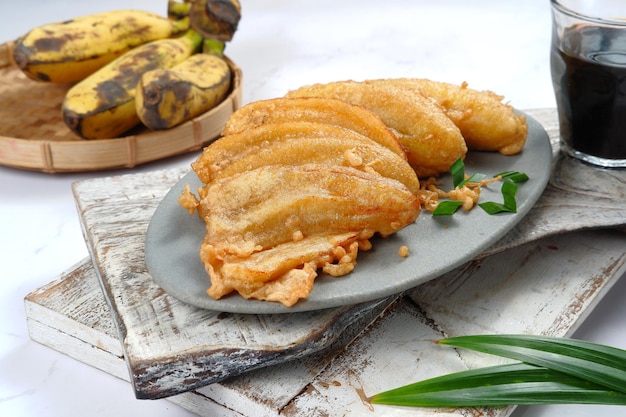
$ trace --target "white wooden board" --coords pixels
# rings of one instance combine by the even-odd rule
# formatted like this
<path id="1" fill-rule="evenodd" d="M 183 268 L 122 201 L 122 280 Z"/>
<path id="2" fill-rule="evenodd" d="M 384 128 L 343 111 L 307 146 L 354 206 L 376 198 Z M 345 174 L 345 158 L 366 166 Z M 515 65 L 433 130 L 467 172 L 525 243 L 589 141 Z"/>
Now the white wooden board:
<path id="1" fill-rule="evenodd" d="M 409 409 L 387 406 L 371 406 L 364 398 L 377 392 L 426 378 L 458 370 L 497 363 L 496 358 L 463 353 L 431 343 L 442 336 L 484 333 L 525 333 L 570 336 L 626 269 L 626 234 L 607 230 L 575 232 L 543 239 L 470 263 L 417 288 L 406 296 L 400 298 L 363 333 L 344 349 L 336 349 L 279 365 L 256 370 L 166 399 L 200 415 L 210 417 L 321 416 L 477 416 L 506 417 L 514 409 L 467 409 L 451 410 Z M 29 331 L 33 339 L 85 363 L 128 381 L 129 377 L 112 317 L 106 314 L 108 307 L 92 265 L 87 259 L 54 281 L 28 295 L 25 300 Z"/>
<path id="2" fill-rule="evenodd" d="M 396 296 L 356 305 L 297 314 L 267 315 L 232 314 L 200 309 L 184 303 L 164 292 L 152 279 L 146 269 L 143 249 L 145 233 L 152 213 L 164 195 L 185 171 L 181 170 L 167 170 L 144 175 L 137 174 L 83 181 L 74 185 L 77 203 L 90 253 L 120 336 L 135 393 L 138 398 L 159 398 L 177 394 L 262 366 L 272 365 L 347 343 L 380 314 Z"/>

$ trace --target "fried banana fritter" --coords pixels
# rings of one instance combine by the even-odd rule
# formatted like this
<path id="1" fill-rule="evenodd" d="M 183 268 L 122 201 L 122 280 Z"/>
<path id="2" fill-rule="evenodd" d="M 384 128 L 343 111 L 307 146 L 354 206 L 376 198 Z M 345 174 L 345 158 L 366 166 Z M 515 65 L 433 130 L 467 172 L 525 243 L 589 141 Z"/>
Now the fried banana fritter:
<path id="1" fill-rule="evenodd" d="M 218 298 L 234 290 L 246 297 L 280 301 L 288 305 L 307 295 L 299 291 L 297 296 L 286 298 L 266 288 L 259 293 L 260 288 L 270 281 L 281 291 L 295 282 L 308 282 L 315 278 L 318 266 L 332 274 L 339 276 L 350 272 L 354 266 L 359 242 L 364 242 L 377 233 L 384 237 L 394 233 L 414 221 L 421 211 L 418 197 L 398 181 L 348 167 L 319 164 L 299 165 L 269 165 L 216 180 L 207 185 L 206 196 L 199 201 L 207 230 L 199 253 L 211 280 L 210 296 Z"/>
<path id="2" fill-rule="evenodd" d="M 286 97 L 325 97 L 338 99 L 362 106 L 374 113 L 395 133 L 407 154 L 408 161 L 419 177 L 436 176 L 447 171 L 453 162 L 465 156 L 467 149 L 464 139 L 459 129 L 446 115 L 442 107 L 415 89 L 401 88 L 391 81 L 387 82 L 378 81 L 374 82 L 339 81 L 323 84 L 316 84 L 299 88 L 287 93 Z"/>
<path id="3" fill-rule="evenodd" d="M 489 151 L 497 151 L 505 155 L 511 155 L 519 153 L 523 148 L 525 144 L 528 128 L 524 115 L 516 113 L 513 107 L 502 102 L 503 97 L 489 91 L 481 91 L 468 88 L 467 83 L 457 85 L 425 79 L 413 78 L 401 78 L 391 80 L 383 79 L 372 82 L 387 83 L 391 82 L 403 89 L 415 89 L 437 101 L 445 110 L 446 115 L 458 126 L 470 150 Z"/>
<path id="4" fill-rule="evenodd" d="M 269 165 L 217 180 L 207 185 L 206 196 L 200 201 L 207 225 L 207 239 L 215 246 L 226 252 L 230 251 L 231 246 L 248 247 L 252 242 L 254 246 L 266 249 L 292 239 L 295 232 L 300 232 L 305 236 L 323 233 L 342 233 L 348 231 L 363 231 L 367 234 L 377 232 L 384 236 L 394 233 L 405 225 L 415 220 L 420 211 L 419 200 L 404 185 L 394 180 L 347 167 L 318 164 L 295 165 Z"/>
<path id="5" fill-rule="evenodd" d="M 284 243 L 270 249 L 254 253 L 247 257 L 230 257 L 226 262 L 216 255 L 213 247 L 208 245 L 202 247 L 200 254 L 210 276 L 212 284 L 207 291 L 208 295 L 215 299 L 219 299 L 228 294 L 235 291 L 245 298 L 250 298 L 267 301 L 280 302 L 288 307 L 296 303 L 299 299 L 307 297 L 312 290 L 319 267 L 328 272 L 340 269 L 340 273 L 334 276 L 345 275 L 353 270 L 358 250 L 358 233 L 346 233 L 337 235 L 316 235 Z"/>
<path id="6" fill-rule="evenodd" d="M 527 126 L 524 116 L 518 114 L 497 95 L 450 84 L 414 78 L 344 81 L 306 86 L 287 93 L 286 97 L 253 102 L 239 109 L 229 118 L 221 138 L 205 148 L 192 167 L 204 185 L 198 189 L 198 198 L 187 187 L 178 202 L 192 214 L 196 211 L 206 225 L 206 234 L 201 244 L 200 257 L 211 281 L 207 294 L 216 300 L 235 291 L 245 298 L 277 302 L 290 306 L 309 295 L 320 270 L 331 276 L 344 276 L 355 268 L 358 251 L 370 249 L 373 235 L 388 236 L 415 221 L 424 203 L 419 177 L 434 177 L 448 171 L 453 162 L 465 156 L 468 149 L 495 151 L 508 155 L 520 152 L 526 142 Z M 409 248 L 401 248 L 400 256 L 408 256 Z"/>
<path id="7" fill-rule="evenodd" d="M 370 138 L 405 158 L 406 154 L 394 133 L 373 113 L 362 107 L 337 99 L 313 97 L 299 98 L 289 98 L 282 97 L 252 102 L 240 108 L 231 115 L 222 133 L 223 136 L 236 133 L 265 124 L 270 124 L 299 121 L 330 124 L 350 129 Z"/>
<path id="8" fill-rule="evenodd" d="M 367 137 L 348 129 L 333 125 L 307 122 L 265 123 L 237 133 L 225 136 L 203 150 L 202 155 L 191 165 L 201 180 L 206 183 L 218 178 L 226 177 L 263 166 L 276 164 L 295 165 L 310 163 L 324 163 L 330 165 L 348 166 L 370 172 L 375 172 L 385 177 L 396 179 L 407 186 L 409 190 L 415 193 L 419 190 L 419 181 L 415 173 L 403 157 Z"/>

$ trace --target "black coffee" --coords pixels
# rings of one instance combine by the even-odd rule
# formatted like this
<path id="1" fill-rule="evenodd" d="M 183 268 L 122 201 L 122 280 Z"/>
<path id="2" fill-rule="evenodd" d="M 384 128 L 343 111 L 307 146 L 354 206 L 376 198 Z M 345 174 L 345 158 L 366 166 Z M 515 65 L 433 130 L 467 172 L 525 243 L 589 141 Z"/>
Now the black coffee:
<path id="1" fill-rule="evenodd" d="M 589 155 L 609 159 L 626 159 L 626 30 L 617 30 L 612 28 L 583 25 L 575 25 L 566 29 L 561 47 L 553 40 L 551 55 L 552 78 L 556 94 L 562 139 L 569 147 Z"/>

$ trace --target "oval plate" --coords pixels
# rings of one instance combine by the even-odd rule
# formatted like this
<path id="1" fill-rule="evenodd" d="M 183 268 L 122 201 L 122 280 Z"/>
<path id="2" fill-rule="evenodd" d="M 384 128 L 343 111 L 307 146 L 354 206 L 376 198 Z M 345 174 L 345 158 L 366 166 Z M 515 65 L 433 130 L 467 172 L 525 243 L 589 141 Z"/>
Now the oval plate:
<path id="1" fill-rule="evenodd" d="M 416 221 L 389 238 L 372 238 L 373 249 L 367 252 L 359 252 L 356 269 L 348 275 L 336 278 L 320 274 L 309 297 L 288 308 L 277 302 L 247 300 L 234 293 L 219 300 L 212 299 L 206 293 L 210 280 L 199 258 L 199 247 L 205 233 L 205 225 L 197 215 L 191 216 L 177 202 L 185 184 L 190 184 L 192 191 L 202 185 L 193 171 L 187 174 L 171 189 L 155 211 L 147 231 L 145 251 L 147 269 L 156 283 L 171 295 L 186 303 L 205 309 L 235 313 L 270 314 L 309 311 L 360 303 L 396 294 L 437 277 L 469 261 L 494 243 L 517 224 L 529 211 L 542 193 L 549 179 L 551 170 L 552 151 L 548 135 L 537 121 L 526 114 L 529 129 L 527 142 L 522 153 L 514 156 L 506 156 L 493 152 L 469 152 L 465 161 L 466 174 L 482 173 L 491 176 L 508 170 L 528 173 L 530 180 L 519 185 L 516 197 L 518 205 L 518 212 L 489 215 L 477 207 L 469 212 L 458 211 L 454 216 L 433 216 L 424 209 Z M 502 202 L 499 182 L 481 190 L 481 202 L 489 201 Z M 401 244 L 409 247 L 410 255 L 403 259 L 397 254 Z M 444 190 L 452 184 L 449 176 L 443 176 Z"/>

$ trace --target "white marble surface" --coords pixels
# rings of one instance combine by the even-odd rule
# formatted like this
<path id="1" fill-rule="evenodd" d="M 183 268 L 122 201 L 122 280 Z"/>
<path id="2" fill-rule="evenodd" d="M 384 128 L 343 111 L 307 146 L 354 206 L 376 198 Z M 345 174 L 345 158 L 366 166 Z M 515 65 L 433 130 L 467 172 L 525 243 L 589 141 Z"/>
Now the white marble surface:
<path id="1" fill-rule="evenodd" d="M 466 80 L 472 87 L 493 90 L 503 95 L 518 108 L 554 107 L 554 103 L 549 76 L 548 57 L 550 30 L 549 4 L 547 0 L 514 1 L 510 0 L 445 0 L 337 1 L 273 0 L 244 1 L 241 26 L 227 52 L 244 70 L 244 102 L 282 95 L 287 89 L 308 83 L 348 78 L 359 79 L 378 77 L 417 76 L 458 83 Z M 27 293 L 51 280 L 87 255 L 70 187 L 72 181 L 129 171 L 52 175 L 0 167 L 0 257 L 2 268 L 0 283 L 0 416 L 149 416 L 186 416 L 190 413 L 166 401 L 136 401 L 128 384 L 31 341 L 28 336 L 22 299 Z M 122 8 L 137 8 L 165 13 L 166 0 L 112 0 L 97 2 L 74 0 L 0 0 L 0 42 L 12 39 L 36 25 L 94 12 Z M 626 348 L 626 279 L 621 279 L 577 332 L 576 337 Z M 515 417 L 568 415 L 574 417 L 602 415 L 608 417 L 626 415 L 626 409 L 618 407 L 580 406 L 519 408 Z M 135 172 L 188 165 L 195 157 L 188 155 L 136 168 Z"/>

